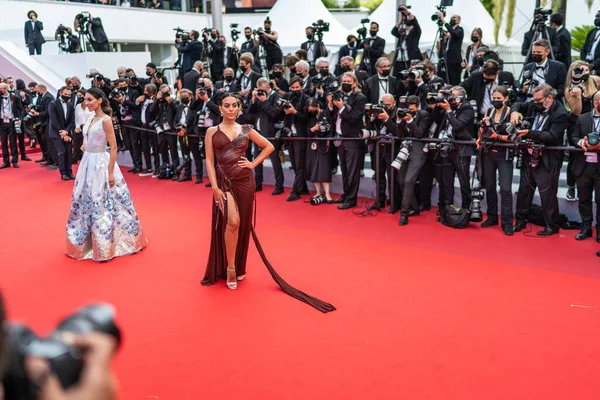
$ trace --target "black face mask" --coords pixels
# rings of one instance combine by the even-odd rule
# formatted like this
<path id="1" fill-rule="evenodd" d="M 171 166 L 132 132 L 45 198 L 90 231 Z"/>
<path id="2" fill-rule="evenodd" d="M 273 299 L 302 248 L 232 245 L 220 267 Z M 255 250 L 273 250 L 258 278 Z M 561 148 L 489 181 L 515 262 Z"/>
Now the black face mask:
<path id="1" fill-rule="evenodd" d="M 211 34 L 211 37 L 213 40 L 217 38 L 217 35 L 215 34 Z"/>
<path id="2" fill-rule="evenodd" d="M 321 75 L 322 76 L 324 77 L 329 75 L 329 69 L 327 68 L 321 68 L 319 71 Z"/>
<path id="3" fill-rule="evenodd" d="M 532 61 L 536 63 L 541 63 L 543 60 L 543 56 L 539 54 L 533 54 L 532 57 Z"/>
<path id="4" fill-rule="evenodd" d="M 233 76 L 225 76 L 224 79 L 225 77 L 225 81 L 229 83 L 233 81 Z"/>
<path id="5" fill-rule="evenodd" d="M 536 102 L 534 103 L 534 107 L 535 111 L 540 113 L 545 112 L 546 108 L 544 104 L 545 101 L 541 101 L 543 102 Z"/>
<path id="6" fill-rule="evenodd" d="M 78 96 L 77 101 L 78 104 L 83 103 L 84 99 L 83 97 L 79 97 Z"/>
<path id="7" fill-rule="evenodd" d="M 494 100 L 492 103 L 493 107 L 498 110 L 499 109 L 500 109 L 504 106 L 504 102 L 502 101 Z"/>
<path id="8" fill-rule="evenodd" d="M 127 90 L 127 88 L 125 87 L 121 87 L 117 89 L 122 93 L 125 93 Z"/>
<path id="9" fill-rule="evenodd" d="M 581 81 L 584 82 L 588 81 L 588 80 L 590 76 L 589 72 L 588 74 L 585 74 L 581 76 Z"/>
<path id="10" fill-rule="evenodd" d="M 381 75 L 384 77 L 388 77 L 390 74 L 391 70 L 389 69 L 384 69 L 383 71 L 382 69 Z"/>
<path id="11" fill-rule="evenodd" d="M 181 103 L 185 105 L 189 104 L 190 100 L 188 97 L 182 97 L 181 99 Z"/>
<path id="12" fill-rule="evenodd" d="M 489 85 L 495 83 L 496 78 L 484 78 L 484 81 L 486 85 Z"/>
<path id="13" fill-rule="evenodd" d="M 311 34 L 306 34 L 306 36 L 309 41 L 313 39 L 313 35 Z"/>
<path id="14" fill-rule="evenodd" d="M 478 58 L 480 57 L 476 58 L 476 64 L 481 67 L 483 66 L 484 62 L 483 58 Z"/>
<path id="15" fill-rule="evenodd" d="M 294 97 L 299 97 L 301 96 L 301 92 L 303 91 L 299 90 L 290 90 L 291 96 Z"/>
<path id="16" fill-rule="evenodd" d="M 245 36 L 247 40 L 251 40 L 252 36 L 253 35 L 245 35 Z"/>
<path id="17" fill-rule="evenodd" d="M 282 76 L 283 75 L 281 71 L 275 71 L 274 73 L 273 71 L 273 75 L 276 79 L 280 79 Z"/>
<path id="18" fill-rule="evenodd" d="M 247 66 L 240 66 L 239 69 L 242 73 L 246 73 Z"/>
<path id="19" fill-rule="evenodd" d="M 146 75 L 149 77 L 153 75 L 151 72 L 147 71 L 146 70 Z"/>
<path id="20" fill-rule="evenodd" d="M 454 27 L 455 26 L 457 25 L 457 21 L 455 19 L 451 19 L 450 22 L 450 26 Z"/>
<path id="21" fill-rule="evenodd" d="M 597 27 L 600 27 L 600 18 L 596 18 L 594 21 L 594 25 Z"/>
<path id="22" fill-rule="evenodd" d="M 80 86 L 78 85 L 73 85 L 73 90 L 77 91 L 78 90 L 80 89 Z"/>
<path id="23" fill-rule="evenodd" d="M 72 98 L 69 96 L 61 95 L 61 99 L 66 102 L 67 102 Z"/>
<path id="24" fill-rule="evenodd" d="M 269 28 L 265 28 L 264 31 L 266 33 L 270 33 L 271 31 L 271 29 Z"/>
<path id="25" fill-rule="evenodd" d="M 376 37 L 378 32 L 377 30 L 370 30 L 370 33 L 371 37 Z"/>
<path id="26" fill-rule="evenodd" d="M 348 44 L 348 45 L 350 48 L 354 48 L 356 43 L 356 42 L 353 41 Z"/>
<path id="27" fill-rule="evenodd" d="M 471 36 L 471 41 L 474 43 L 478 41 L 479 39 L 479 37 L 477 36 Z"/>
<path id="28" fill-rule="evenodd" d="M 345 65 L 341 67 L 342 72 L 348 72 L 350 71 L 350 67 L 349 65 Z"/>
<path id="29" fill-rule="evenodd" d="M 461 102 L 453 100 L 455 101 L 450 101 L 450 107 L 452 110 L 456 110 L 460 105 L 460 103 Z"/>
<path id="30" fill-rule="evenodd" d="M 352 84 L 344 83 L 341 86 L 343 92 L 348 93 L 350 93 L 352 90 Z"/>

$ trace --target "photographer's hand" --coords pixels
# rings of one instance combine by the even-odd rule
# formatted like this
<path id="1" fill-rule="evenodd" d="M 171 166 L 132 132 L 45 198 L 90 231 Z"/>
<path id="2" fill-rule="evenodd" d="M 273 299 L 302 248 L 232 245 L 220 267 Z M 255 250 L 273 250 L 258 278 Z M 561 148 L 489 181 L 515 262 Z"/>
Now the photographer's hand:
<path id="1" fill-rule="evenodd" d="M 382 110 L 378 115 L 377 117 L 379 120 L 386 121 L 389 119 L 389 116 L 385 110 Z"/>
<path id="2" fill-rule="evenodd" d="M 297 114 L 297 110 L 290 104 L 290 107 L 285 109 L 284 108 L 284 113 L 287 114 Z"/>
<path id="3" fill-rule="evenodd" d="M 342 100 L 336 100 L 332 102 L 334 103 L 333 104 L 339 109 L 343 108 L 344 104 Z"/>
<path id="4" fill-rule="evenodd" d="M 440 103 L 438 103 L 439 106 L 446 111 L 449 111 L 451 109 L 450 105 L 446 99 L 445 99 Z"/>
<path id="5" fill-rule="evenodd" d="M 91 333 L 84 336 L 74 336 L 72 345 L 84 351 L 84 366 L 78 383 L 65 391 L 57 377 L 50 369 L 48 362 L 42 358 L 28 357 L 25 361 L 25 368 L 30 379 L 39 386 L 38 399 L 43 400 L 114 400 L 117 396 L 117 384 L 116 379 L 110 368 L 110 363 L 116 347 L 116 341 L 112 336 L 98 333 Z"/>
<path id="6" fill-rule="evenodd" d="M 582 92 L 581 88 L 578 86 L 576 86 L 571 89 L 571 93 L 570 93 L 572 97 L 581 98 Z"/>
<path id="7" fill-rule="evenodd" d="M 511 113 L 510 120 L 511 124 L 517 126 L 522 119 L 523 121 L 523 115 L 520 113 L 515 111 Z"/>
<path id="8" fill-rule="evenodd" d="M 518 136 L 521 137 L 526 137 L 528 135 L 529 131 L 528 129 L 524 130 L 518 130 Z"/>

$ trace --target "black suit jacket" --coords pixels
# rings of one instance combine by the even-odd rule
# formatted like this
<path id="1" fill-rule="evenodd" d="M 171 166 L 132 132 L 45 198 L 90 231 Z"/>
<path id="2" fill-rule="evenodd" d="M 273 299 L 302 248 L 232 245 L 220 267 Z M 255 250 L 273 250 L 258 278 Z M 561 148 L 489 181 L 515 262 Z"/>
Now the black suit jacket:
<path id="1" fill-rule="evenodd" d="M 47 126 L 49 123 L 49 114 L 48 109 L 50 102 L 54 101 L 54 96 L 50 92 L 46 92 L 43 96 L 38 96 L 36 105 L 38 106 L 39 120 L 42 125 Z"/>
<path id="2" fill-rule="evenodd" d="M 468 101 L 475 100 L 479 107 L 483 104 L 484 96 L 486 92 L 486 85 L 484 80 L 483 71 L 477 71 L 470 74 L 469 77 L 458 85 L 466 89 Z M 514 77 L 512 73 L 505 71 L 499 72 L 498 81 L 498 85 L 504 85 L 512 87 L 514 86 Z"/>
<path id="3" fill-rule="evenodd" d="M 530 139 L 548 146 L 559 146 L 563 145 L 565 132 L 567 128 L 569 119 L 569 114 L 561 102 L 555 100 L 548 113 L 548 117 L 541 128 L 536 130 L 529 130 L 528 134 L 525 138 Z M 564 152 L 558 151 L 543 151 L 542 156 L 545 166 L 549 169 L 557 167 L 557 173 L 562 165 L 562 161 L 564 157 Z M 517 111 L 521 113 L 533 126 L 536 113 L 533 102 L 526 103 L 518 102 L 511 106 L 511 112 Z"/>
<path id="4" fill-rule="evenodd" d="M 374 39 L 368 38 L 359 45 L 359 47 L 364 49 L 365 43 L 370 43 L 372 39 L 373 43 L 368 50 L 365 50 L 363 54 L 363 59 L 361 62 L 359 69 L 369 71 L 369 74 L 372 75 L 376 73 L 375 66 L 376 62 L 379 58 L 383 56 L 386 42 L 384 38 L 377 37 Z M 370 71 L 368 70 L 364 60 L 367 58 L 367 55 L 370 62 Z"/>
<path id="5" fill-rule="evenodd" d="M 327 56 L 327 52 L 322 42 L 315 40 L 311 42 L 308 41 L 301 43 L 301 49 L 306 50 L 308 50 L 309 44 L 312 45 L 312 48 L 314 52 L 314 59 L 315 63 L 318 58 Z"/>
<path id="6" fill-rule="evenodd" d="M 588 54 L 591 50 L 593 46 L 596 35 L 600 35 L 600 26 L 599 28 L 591 29 L 588 33 L 580 54 L 581 60 L 586 60 L 594 65 L 594 68 L 597 72 L 600 71 L 600 45 L 596 47 L 595 53 L 593 53 L 591 59 L 587 59 Z"/>
<path id="7" fill-rule="evenodd" d="M 408 59 L 403 61 L 419 60 L 423 59 L 421 52 L 419 48 L 419 43 L 421 35 L 421 29 L 416 17 L 414 18 L 412 28 L 406 33 L 405 44 L 405 52 Z M 392 64 L 395 65 L 395 61 L 398 59 L 400 48 L 401 43 L 399 41 L 402 37 L 401 33 L 395 25 L 391 30 L 392 35 L 399 39 L 396 46 L 397 47 Z"/>
<path id="8" fill-rule="evenodd" d="M 217 126 L 220 122 L 220 112 L 219 107 L 215 100 L 216 93 L 206 103 L 206 108 L 205 105 L 205 101 L 201 100 L 196 100 L 192 102 L 188 116 L 188 133 L 192 132 L 192 126 L 194 133 L 202 136 L 205 135 L 207 127 L 202 126 L 198 126 L 198 119 L 202 113 L 207 114 L 212 121 L 212 126 Z"/>
<path id="9" fill-rule="evenodd" d="M 544 35 L 544 39 L 549 40 L 551 44 L 552 50 L 555 56 L 559 51 L 559 41 L 556 29 L 548 26 L 547 28 L 548 36 Z M 526 57 L 531 45 L 532 38 L 534 34 L 532 31 L 529 31 L 524 34 L 524 41 L 523 39 L 521 54 Z M 526 62 L 532 62 L 531 54 Z"/>
<path id="10" fill-rule="evenodd" d="M 108 39 L 103 27 L 100 17 L 96 17 L 91 19 L 87 28 L 91 31 L 96 42 L 99 44 L 107 43 Z"/>
<path id="11" fill-rule="evenodd" d="M 338 54 L 338 60 L 334 73 L 337 76 L 341 75 L 342 71 L 340 65 L 341 60 L 343 57 L 350 56 L 354 59 L 356 58 L 357 52 L 357 47 L 350 47 L 347 45 L 345 45 L 340 47 Z"/>
<path id="12" fill-rule="evenodd" d="M 220 73 L 221 75 L 225 67 L 224 54 L 226 45 L 222 41 L 218 40 L 215 41 L 211 39 L 206 43 L 208 54 L 211 60 L 211 72 Z M 215 76 L 210 78 L 214 81 L 221 78 L 221 76 Z"/>
<path id="13" fill-rule="evenodd" d="M 570 67 L 571 61 L 571 34 L 566 28 L 562 27 L 557 31 L 558 41 L 558 51 L 555 55 L 555 60 L 561 62 L 565 65 L 566 71 Z"/>
<path id="14" fill-rule="evenodd" d="M 560 62 L 548 59 L 549 64 L 545 75 L 545 79 L 546 83 L 553 87 L 557 92 L 557 99 L 561 99 L 563 97 L 564 93 L 566 78 L 566 70 L 564 65 Z M 537 63 L 532 62 L 527 64 L 526 64 L 523 70 L 526 71 L 533 71 Z M 523 77 L 523 81 L 525 80 Z"/>
<path id="15" fill-rule="evenodd" d="M 421 139 L 428 136 L 429 130 L 433 122 L 429 112 L 425 110 L 418 110 L 411 124 L 401 119 L 397 126 L 396 135 L 400 139 L 408 138 L 406 139 L 415 138 Z M 409 160 L 416 161 L 426 157 L 426 153 L 423 152 L 423 148 L 427 144 L 423 142 L 412 141 L 412 149 L 409 155 Z"/>
<path id="16" fill-rule="evenodd" d="M 289 101 L 293 105 L 297 112 L 296 114 L 284 114 L 284 122 L 285 126 L 291 128 L 294 124 L 298 137 L 306 137 L 308 130 L 309 115 L 307 114 L 306 103 L 309 97 L 303 93 L 300 93 L 300 97 L 292 96 L 292 93 L 287 93 L 282 97 Z"/>
<path id="17" fill-rule="evenodd" d="M 192 69 L 195 62 L 202 59 L 202 55 L 203 47 L 201 42 L 196 39 L 196 40 L 191 41 L 186 44 L 180 43 L 178 49 L 182 56 L 182 67 L 184 74 Z"/>
<path id="18" fill-rule="evenodd" d="M 229 88 L 228 92 L 232 93 L 236 93 L 240 90 L 239 86 L 238 81 L 234 79 L 230 84 L 229 82 Z M 220 80 L 215 83 L 215 89 L 219 90 L 220 89 L 225 89 L 226 82 L 224 80 Z"/>
<path id="19" fill-rule="evenodd" d="M 438 135 L 448 125 L 452 127 L 452 137 L 457 140 L 473 140 L 473 128 L 474 116 L 475 116 L 473 108 L 468 102 L 464 102 L 454 112 L 443 112 L 443 117 L 438 129 Z M 467 145 L 458 145 L 459 156 L 471 156 L 475 154 L 475 146 Z"/>
<path id="20" fill-rule="evenodd" d="M 260 123 L 260 132 L 262 136 L 269 138 L 273 138 L 277 130 L 274 126 L 274 124 L 282 119 L 282 113 L 277 105 L 278 99 L 281 97 L 275 92 L 271 90 L 271 94 L 263 103 L 257 99 L 250 105 L 249 110 L 250 114 L 254 116 L 255 122 L 254 124 L 257 129 L 259 128 L 259 121 Z"/>
<path id="21" fill-rule="evenodd" d="M 374 104 L 379 103 L 379 98 L 381 87 L 379 78 L 380 77 L 376 74 L 367 79 L 363 87 L 363 93 L 366 97 L 368 102 Z M 398 79 L 390 75 L 388 78 L 388 93 L 394 96 L 397 101 L 398 96 L 405 94 L 404 93 L 403 87 Z"/>
<path id="22" fill-rule="evenodd" d="M 183 88 L 190 90 L 195 96 L 195 91 L 197 87 L 198 81 L 200 75 L 198 71 L 191 69 L 191 70 L 185 73 L 183 77 Z"/>
<path id="23" fill-rule="evenodd" d="M 11 109 L 15 120 L 21 120 L 25 116 L 25 112 L 22 101 L 21 102 L 20 96 L 12 94 L 8 94 L 10 95 L 8 97 L 11 103 Z M 2 96 L 0 96 L 0 99 L 2 99 L 2 103 L 4 101 Z"/>
<path id="24" fill-rule="evenodd" d="M 576 147 L 581 148 L 579 145 L 579 141 L 588 136 L 588 134 L 595 131 L 593 118 L 594 116 L 594 111 L 580 115 L 577 121 L 575 129 L 572 136 L 569 139 L 569 144 Z M 583 173 L 586 161 L 586 155 L 582 152 L 573 152 L 575 159 L 571 168 L 574 175 L 579 176 Z"/>
<path id="25" fill-rule="evenodd" d="M 351 93 L 345 101 L 343 111 L 340 113 L 338 108 L 334 106 L 331 112 L 332 129 L 335 131 L 336 122 L 339 115 L 341 119 L 341 127 L 342 137 L 361 137 L 364 124 L 363 122 L 365 105 L 367 104 L 367 99 L 362 93 L 359 92 L 355 93 Z"/>
<path id="26" fill-rule="evenodd" d="M 49 136 L 55 138 L 60 138 L 59 130 L 64 130 L 70 133 L 73 129 L 75 124 L 75 111 L 73 105 L 69 102 L 66 103 L 67 107 L 67 115 L 65 119 L 63 107 L 61 103 L 61 99 L 56 99 L 51 101 L 48 107 L 48 111 L 50 122 L 49 131 Z"/>
<path id="27" fill-rule="evenodd" d="M 25 22 L 24 29 L 25 43 L 28 45 L 35 45 L 42 44 L 46 42 L 41 32 L 44 28 L 42 22 L 38 20 L 34 22 L 35 28 L 34 30 L 30 20 Z"/>
<path id="28" fill-rule="evenodd" d="M 462 61 L 462 47 L 464 36 L 464 31 L 461 26 L 453 27 L 447 22 L 445 26 L 450 34 L 449 43 L 446 53 L 447 59 L 447 64 L 460 64 Z"/>

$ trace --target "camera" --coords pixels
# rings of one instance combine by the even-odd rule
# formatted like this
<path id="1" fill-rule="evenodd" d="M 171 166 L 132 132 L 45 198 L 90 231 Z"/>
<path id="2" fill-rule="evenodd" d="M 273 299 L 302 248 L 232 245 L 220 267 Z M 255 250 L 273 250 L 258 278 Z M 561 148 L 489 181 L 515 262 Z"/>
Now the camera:
<path id="1" fill-rule="evenodd" d="M 282 110 L 288 109 L 292 107 L 292 105 L 290 102 L 283 98 L 279 98 L 277 101 L 276 105 Z"/>
<path id="2" fill-rule="evenodd" d="M 123 94 L 119 89 L 115 88 L 111 90 L 111 91 L 109 94 L 109 99 L 115 99 L 115 100 L 120 98 L 124 95 Z"/>
<path id="3" fill-rule="evenodd" d="M 273 125 L 276 130 L 275 137 L 276 139 L 280 139 L 283 137 L 289 137 L 296 136 L 292 130 L 290 128 L 286 127 L 282 121 L 278 122 Z"/>
<path id="4" fill-rule="evenodd" d="M 576 86 L 584 83 L 589 77 L 589 75 L 588 75 L 584 77 L 585 73 L 583 67 L 574 67 L 572 73 L 572 85 Z M 586 88 L 582 87 L 582 91 Z"/>
<path id="5" fill-rule="evenodd" d="M 21 120 L 16 119 L 14 122 L 14 126 L 15 132 L 18 136 L 19 135 L 23 133 L 21 126 Z"/>
<path id="6" fill-rule="evenodd" d="M 334 101 L 339 101 L 343 100 L 343 95 L 342 91 L 338 90 L 331 92 L 333 102 Z"/>
<path id="7" fill-rule="evenodd" d="M 58 40 L 59 36 L 61 37 L 61 40 L 64 40 L 64 35 L 68 35 L 68 30 L 70 29 L 62 24 L 60 24 L 57 28 L 55 32 L 55 40 Z"/>
<path id="8" fill-rule="evenodd" d="M 399 108 L 397 111 L 396 115 L 397 119 L 402 119 L 408 115 L 412 115 L 411 111 L 409 109 L 405 108 Z"/>
<path id="9" fill-rule="evenodd" d="M 158 122 L 158 120 L 155 120 L 151 122 L 150 121 L 149 126 L 155 130 L 157 134 L 162 134 L 164 131 Z"/>
<path id="10" fill-rule="evenodd" d="M 94 81 L 98 83 L 99 83 L 105 80 L 104 76 L 100 74 L 96 74 L 94 77 Z"/>
<path id="11" fill-rule="evenodd" d="M 238 29 L 237 31 L 238 25 L 237 23 L 232 23 L 233 24 L 230 24 L 231 33 L 230 31 L 231 37 L 233 42 L 235 42 L 238 40 L 241 33 Z"/>
<path id="12" fill-rule="evenodd" d="M 402 165 L 408 158 L 410 154 L 410 152 L 412 148 L 412 141 L 410 140 L 403 140 L 401 143 L 401 147 L 399 152 L 393 162 L 392 160 L 391 166 L 397 170 L 401 169 Z"/>
<path id="13" fill-rule="evenodd" d="M 444 157 L 444 158 L 448 156 L 451 151 L 455 149 L 455 142 L 448 137 L 442 138 L 441 142 L 437 143 L 436 148 L 440 156 Z"/>
<path id="14" fill-rule="evenodd" d="M 368 116 L 372 118 L 376 118 L 385 108 L 383 104 L 381 103 L 377 104 L 373 104 L 369 103 L 365 105 L 365 112 Z"/>
<path id="15" fill-rule="evenodd" d="M 548 21 L 548 16 L 552 14 L 552 10 L 550 9 L 544 9 L 541 7 L 539 7 L 534 10 L 534 22 L 537 26 L 537 29 L 541 31 L 544 30 L 546 22 Z"/>
<path id="16" fill-rule="evenodd" d="M 316 22 L 317 23 L 312 23 L 312 26 L 315 32 L 315 34 L 318 38 L 321 42 L 323 38 L 323 32 L 329 32 L 330 24 L 329 22 L 325 22 L 321 19 Z"/>
<path id="17" fill-rule="evenodd" d="M 453 0 L 441 0 L 440 6 L 436 6 L 436 9 L 443 14 L 444 17 L 446 17 L 446 7 L 454 5 L 453 4 Z M 440 28 L 443 25 L 441 19 L 440 21 L 438 13 L 436 13 L 431 16 L 432 21 L 437 23 Z"/>
<path id="18" fill-rule="evenodd" d="M 600 142 L 600 137 L 598 133 L 599 132 L 591 132 L 593 133 L 589 133 L 587 137 L 587 141 L 590 145 L 595 146 L 599 144 Z"/>
<path id="19" fill-rule="evenodd" d="M 518 138 L 518 130 L 525 130 L 530 129 L 531 125 L 528 121 L 520 121 L 518 125 L 516 125 L 516 126 L 509 122 L 507 123 L 502 127 L 507 136 L 509 141 L 516 141 Z"/>
<path id="20" fill-rule="evenodd" d="M 25 116 L 23 119 L 23 122 L 27 122 L 28 121 L 32 118 L 34 117 L 34 113 L 38 108 L 38 106 L 32 105 L 34 106 L 30 106 L 30 110 Z"/>
<path id="21" fill-rule="evenodd" d="M 266 96 L 266 90 L 262 89 L 257 89 L 257 96 Z"/>
<path id="22" fill-rule="evenodd" d="M 260 36 L 258 37 L 262 37 L 264 34 L 265 33 L 263 28 L 261 27 L 260 27 L 253 31 L 254 34 Z"/>
<path id="23" fill-rule="evenodd" d="M 330 131 L 331 127 L 330 123 L 326 120 L 328 119 L 323 119 L 319 121 L 319 134 L 324 135 L 328 133 Z"/>
<path id="24" fill-rule="evenodd" d="M 398 11 L 401 12 L 405 11 L 409 9 L 411 9 L 412 6 L 408 5 L 401 5 L 398 7 Z"/>
<path id="25" fill-rule="evenodd" d="M 397 73 L 397 79 L 402 80 L 410 79 L 409 78 L 409 77 L 412 72 L 411 70 L 403 70 Z"/>
<path id="26" fill-rule="evenodd" d="M 530 160 L 530 164 L 531 168 L 536 168 L 539 166 L 539 162 L 541 157 L 544 146 L 543 144 L 536 143 L 529 141 L 528 143 L 530 147 L 529 147 L 528 151 L 531 156 Z"/>
<path id="27" fill-rule="evenodd" d="M 470 222 L 482 222 L 483 218 L 481 207 L 481 202 L 484 198 L 484 194 L 481 188 L 481 184 L 478 179 L 474 185 L 471 191 L 471 195 L 472 201 L 470 207 Z"/>
<path id="28" fill-rule="evenodd" d="M 370 23 L 370 19 L 366 18 L 360 20 L 360 22 L 363 26 L 357 29 L 357 33 L 361 39 L 362 37 L 363 41 L 365 37 L 366 38 L 367 31 L 367 27 L 364 26 L 366 24 Z"/>
<path id="29" fill-rule="evenodd" d="M 408 77 L 409 81 L 413 82 L 417 79 L 421 78 L 423 75 L 423 71 L 416 69 L 410 72 L 409 71 Z"/>
<path id="30" fill-rule="evenodd" d="M 176 39 L 180 39 L 185 43 L 189 41 L 190 39 L 190 33 L 178 27 L 176 28 L 172 29 L 176 31 Z"/>
<path id="31" fill-rule="evenodd" d="M 453 100 L 452 91 L 450 90 L 442 90 L 438 92 L 441 94 L 436 96 L 433 92 L 430 97 L 429 94 L 426 101 L 430 105 L 442 103 L 447 100 L 449 102 Z"/>
<path id="32" fill-rule="evenodd" d="M 4 386 L 6 399 L 36 399 L 38 395 L 36 386 L 27 378 L 24 363 L 26 357 L 39 357 L 47 360 L 51 370 L 57 377 L 62 387 L 67 389 L 79 381 L 84 363 L 85 351 L 71 345 L 65 340 L 75 334 L 84 334 L 94 332 L 98 332 L 114 336 L 119 347 L 121 343 L 121 333 L 114 321 L 115 312 L 113 307 L 107 304 L 90 304 L 62 320 L 56 329 L 48 337 L 40 337 L 27 326 L 17 323 L 8 324 L 10 363 L 4 378 Z"/>

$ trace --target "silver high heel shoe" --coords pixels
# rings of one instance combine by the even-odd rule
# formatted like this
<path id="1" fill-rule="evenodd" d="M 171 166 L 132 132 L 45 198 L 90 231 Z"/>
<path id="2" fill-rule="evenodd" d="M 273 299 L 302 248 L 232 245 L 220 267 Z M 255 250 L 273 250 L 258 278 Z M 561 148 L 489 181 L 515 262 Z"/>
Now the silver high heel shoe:
<path id="1" fill-rule="evenodd" d="M 235 273 L 235 268 L 231 269 L 227 268 L 228 278 L 227 282 L 227 286 L 228 288 L 233 290 L 237 289 L 237 279 L 232 282 L 229 281 L 229 273 L 231 272 Z"/>

